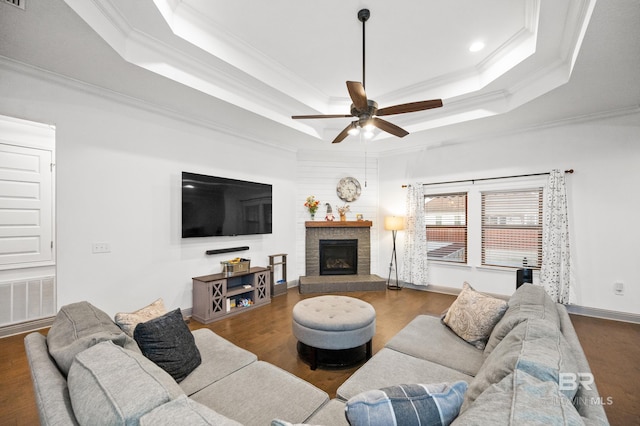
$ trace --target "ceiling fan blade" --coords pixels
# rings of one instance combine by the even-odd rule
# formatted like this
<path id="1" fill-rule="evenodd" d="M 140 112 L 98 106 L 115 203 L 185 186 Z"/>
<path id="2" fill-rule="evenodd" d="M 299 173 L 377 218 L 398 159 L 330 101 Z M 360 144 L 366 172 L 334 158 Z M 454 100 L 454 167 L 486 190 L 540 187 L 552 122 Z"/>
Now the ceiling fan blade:
<path id="1" fill-rule="evenodd" d="M 295 119 L 311 119 L 330 118 L 349 118 L 353 116 L 349 114 L 334 114 L 332 115 L 301 115 L 293 116 L 290 118 Z"/>
<path id="2" fill-rule="evenodd" d="M 358 111 L 368 111 L 368 103 L 367 98 L 364 87 L 361 82 L 346 81 L 348 91 L 354 105 Z"/>
<path id="3" fill-rule="evenodd" d="M 414 112 L 421 111 L 434 108 L 438 108 L 443 106 L 442 99 L 436 99 L 434 100 L 422 101 L 403 104 L 393 106 L 384 108 L 377 110 L 376 115 L 381 116 Z"/>
<path id="4" fill-rule="evenodd" d="M 353 123 L 350 123 L 341 133 L 337 135 L 337 137 L 331 142 L 334 143 L 339 143 L 345 139 L 349 134 L 349 130 L 353 127 Z"/>
<path id="5" fill-rule="evenodd" d="M 376 127 L 384 131 L 401 138 L 409 134 L 407 131 L 389 122 L 379 118 L 373 117 L 370 122 Z"/>

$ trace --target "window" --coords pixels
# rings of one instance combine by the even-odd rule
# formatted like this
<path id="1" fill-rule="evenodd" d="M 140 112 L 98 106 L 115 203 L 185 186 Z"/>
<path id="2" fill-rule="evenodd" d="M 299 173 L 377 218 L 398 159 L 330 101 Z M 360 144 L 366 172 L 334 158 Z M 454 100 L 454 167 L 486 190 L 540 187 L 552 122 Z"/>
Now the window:
<path id="1" fill-rule="evenodd" d="M 527 190 L 492 192 L 485 192 L 481 193 L 482 225 L 482 265 L 540 268 L 542 253 L 542 188 L 536 188 Z"/>
<path id="2" fill-rule="evenodd" d="M 467 193 L 455 193 L 453 194 L 429 195 L 425 196 L 426 227 L 428 259 L 452 262 L 466 263 L 467 259 Z"/>

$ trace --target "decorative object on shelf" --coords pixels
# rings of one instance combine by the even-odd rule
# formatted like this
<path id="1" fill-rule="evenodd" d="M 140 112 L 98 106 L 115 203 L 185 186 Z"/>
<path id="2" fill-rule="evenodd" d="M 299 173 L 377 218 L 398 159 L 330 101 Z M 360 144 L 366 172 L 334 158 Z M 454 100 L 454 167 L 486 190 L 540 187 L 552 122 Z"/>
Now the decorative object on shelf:
<path id="1" fill-rule="evenodd" d="M 250 268 L 250 259 L 242 258 L 238 257 L 228 261 L 222 261 L 220 262 L 223 268 L 223 273 L 227 276 L 232 276 L 235 274 L 248 272 Z"/>
<path id="2" fill-rule="evenodd" d="M 352 177 L 345 177 L 340 180 L 337 186 L 336 191 L 338 197 L 343 201 L 348 202 L 352 202 L 358 199 L 361 194 L 361 187 L 359 182 L 356 178 Z"/>
<path id="3" fill-rule="evenodd" d="M 332 221 L 334 220 L 334 216 L 333 214 L 331 205 L 329 203 L 325 203 L 326 207 L 326 213 L 325 220 L 328 221 Z"/>
<path id="4" fill-rule="evenodd" d="M 361 214 L 357 214 L 356 216 L 356 220 L 359 221 L 363 221 L 364 219 L 363 220 L 363 215 Z"/>
<path id="5" fill-rule="evenodd" d="M 346 213 L 350 211 L 350 206 L 347 204 L 343 205 L 345 206 L 339 207 L 338 206 L 338 210 L 340 217 L 340 221 L 346 221 Z"/>
<path id="6" fill-rule="evenodd" d="M 384 220 L 384 226 L 385 230 L 391 230 L 393 238 L 393 247 L 389 269 L 389 275 L 387 283 L 387 288 L 393 290 L 401 290 L 399 284 L 397 267 L 396 242 L 397 231 L 404 229 L 404 224 L 405 218 L 401 216 L 386 216 Z M 391 274 L 394 267 L 395 263 L 395 285 L 391 285 Z"/>
<path id="7" fill-rule="evenodd" d="M 311 220 L 315 220 L 315 214 L 317 210 L 320 203 L 318 200 L 316 200 L 314 195 L 312 195 L 307 197 L 305 202 L 304 205 L 308 210 L 311 216 Z"/>

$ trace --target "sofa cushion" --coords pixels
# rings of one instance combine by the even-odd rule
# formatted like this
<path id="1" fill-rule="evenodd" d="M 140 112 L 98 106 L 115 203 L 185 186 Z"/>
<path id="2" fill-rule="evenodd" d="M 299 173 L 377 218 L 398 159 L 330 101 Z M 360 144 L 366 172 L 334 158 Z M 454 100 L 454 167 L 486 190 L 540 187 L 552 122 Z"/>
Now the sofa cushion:
<path id="1" fill-rule="evenodd" d="M 530 284 L 524 284 L 518 289 L 510 299 L 508 303 L 508 308 L 504 315 L 495 326 L 492 331 L 485 348 L 485 355 L 488 355 L 510 330 L 523 321 L 534 318 L 547 320 L 556 326 L 559 325 L 559 316 L 556 308 L 556 304 L 548 295 L 542 286 Z"/>
<path id="2" fill-rule="evenodd" d="M 453 331 L 464 340 L 480 349 L 484 349 L 486 342 L 496 323 L 500 320 L 507 308 L 507 301 L 492 297 L 481 293 L 474 290 L 469 284 L 465 282 L 462 290 L 456 299 L 447 311 L 442 320 Z"/>
<path id="3" fill-rule="evenodd" d="M 434 362 L 415 357 L 387 348 L 383 348 L 349 377 L 337 390 L 337 396 L 345 401 L 362 392 L 373 389 L 378 389 L 402 383 L 434 383 L 462 381 L 471 382 L 472 376 Z"/>
<path id="4" fill-rule="evenodd" d="M 437 363 L 454 369 L 469 375 L 474 376 L 481 366 L 485 359 L 483 351 L 459 338 L 451 329 L 441 323 L 440 318 L 426 315 L 420 315 L 415 318 L 388 342 L 385 347 L 416 357 Z M 450 356 L 453 352 L 457 356 Z"/>
<path id="5" fill-rule="evenodd" d="M 531 319 L 517 325 L 498 345 L 491 353 L 469 386 L 462 409 L 463 411 L 482 393 L 491 385 L 497 383 L 517 369 L 524 371 L 540 380 L 558 383 L 560 373 L 577 373 L 577 363 L 569 346 L 558 328 L 547 321 L 538 319 Z M 572 399 L 576 391 L 566 390 L 567 399 Z"/>
<path id="6" fill-rule="evenodd" d="M 112 341 L 119 346 L 140 352 L 134 340 L 125 334 L 110 318 L 106 313 L 87 302 L 83 301 L 63 306 L 57 314 L 47 336 L 47 343 L 50 355 L 54 358 L 59 369 L 66 376 L 75 357 L 79 353 L 103 341 Z"/>
<path id="7" fill-rule="evenodd" d="M 144 355 L 170 374 L 178 382 L 183 381 L 201 362 L 201 356 L 192 334 L 184 321 L 179 308 L 162 316 L 137 325 L 134 332 L 134 337 Z"/>
<path id="8" fill-rule="evenodd" d="M 453 422 L 454 426 L 507 424 L 522 425 L 526 424 L 567 426 L 572 425 L 584 425 L 583 421 L 569 399 L 559 392 L 557 383 L 541 380 L 521 370 L 515 370 L 500 381 L 490 387 L 478 397 L 476 401 Z"/>
<path id="9" fill-rule="evenodd" d="M 78 354 L 69 371 L 68 380 L 69 395 L 76 418 L 81 425 L 93 425 L 136 424 L 141 416 L 159 406 L 183 394 L 178 384 L 163 370 L 140 354 L 117 346 L 111 342 L 102 342 Z"/>
<path id="10" fill-rule="evenodd" d="M 182 395 L 177 398 L 154 409 L 150 412 L 141 417 L 139 426 L 173 426 L 178 425 L 201 426 L 241 426 L 241 424 L 212 410 L 209 408 L 190 399 L 186 395 Z"/>
<path id="11" fill-rule="evenodd" d="M 163 315 L 167 313 L 162 298 L 160 298 L 150 304 L 140 309 L 130 313 L 118 312 L 114 317 L 115 323 L 128 335 L 132 338 L 136 326 L 140 323 L 145 322 Z"/>
<path id="12" fill-rule="evenodd" d="M 457 416 L 463 401 L 463 397 L 467 387 L 467 382 L 459 381 L 452 384 L 443 383 L 437 384 L 402 384 L 364 392 L 349 399 L 346 404 L 346 416 L 351 426 L 400 425 L 422 424 L 429 425 L 449 425 Z"/>
<path id="13" fill-rule="evenodd" d="M 190 396 L 211 384 L 258 360 L 257 356 L 250 352 L 237 346 L 206 328 L 202 328 L 192 332 L 193 337 L 201 355 L 201 363 L 192 373 L 179 383 L 186 395 Z"/>
<path id="14" fill-rule="evenodd" d="M 256 361 L 228 376 L 223 378 L 192 395 L 190 398 L 226 416 L 246 425 L 267 425 L 274 419 L 285 419 L 294 424 L 306 421 L 315 411 L 329 400 L 327 393 L 286 371 L 263 361 Z"/>

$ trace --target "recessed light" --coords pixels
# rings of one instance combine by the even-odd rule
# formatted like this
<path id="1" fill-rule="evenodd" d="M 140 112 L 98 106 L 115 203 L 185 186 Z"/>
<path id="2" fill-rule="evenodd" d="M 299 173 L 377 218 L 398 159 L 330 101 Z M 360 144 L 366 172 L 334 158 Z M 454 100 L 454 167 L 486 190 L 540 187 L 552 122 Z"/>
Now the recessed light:
<path id="1" fill-rule="evenodd" d="M 484 49 L 485 45 L 484 42 L 480 41 L 476 41 L 470 45 L 469 50 L 471 52 L 477 52 L 483 49 Z"/>

